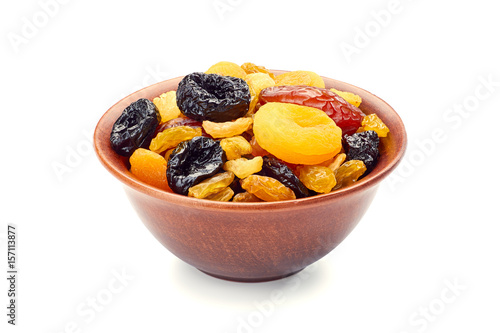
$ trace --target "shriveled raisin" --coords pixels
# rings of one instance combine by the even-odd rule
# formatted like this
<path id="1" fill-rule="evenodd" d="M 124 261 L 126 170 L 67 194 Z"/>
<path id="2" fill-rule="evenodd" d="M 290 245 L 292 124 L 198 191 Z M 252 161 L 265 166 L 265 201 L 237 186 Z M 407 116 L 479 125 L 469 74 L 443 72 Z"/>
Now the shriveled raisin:
<path id="1" fill-rule="evenodd" d="M 179 126 L 175 127 L 169 128 L 157 134 L 157 135 L 151 142 L 149 149 L 154 152 L 159 153 L 163 152 L 169 149 L 176 147 L 180 142 L 189 140 L 197 136 L 201 136 L 202 132 L 200 128 L 194 128 L 187 126 Z"/>
<path id="2" fill-rule="evenodd" d="M 377 133 L 379 137 L 386 137 L 389 132 L 389 129 L 385 124 L 377 115 L 373 113 L 364 117 L 361 126 L 362 124 L 362 129 L 365 131 L 373 130 Z"/>
<path id="3" fill-rule="evenodd" d="M 222 190 L 216 193 L 210 195 L 205 198 L 206 200 L 217 201 L 225 202 L 230 201 L 234 194 L 234 191 L 229 187 L 227 187 Z"/>
<path id="4" fill-rule="evenodd" d="M 138 148 L 147 148 L 151 140 L 160 121 L 161 117 L 154 103 L 146 99 L 140 99 L 125 108 L 120 116 L 113 125 L 110 137 L 111 145 L 114 151 L 120 155 L 129 157 Z"/>
<path id="5" fill-rule="evenodd" d="M 307 165 L 299 167 L 299 178 L 302 183 L 309 189 L 318 193 L 329 193 L 336 184 L 336 181 L 334 173 L 330 168 L 324 166 L 312 165 Z"/>
<path id="6" fill-rule="evenodd" d="M 323 79 L 319 75 L 315 73 L 310 71 L 305 71 L 300 70 L 294 71 L 284 73 L 279 75 L 275 77 L 275 81 L 277 86 L 295 86 L 299 85 L 312 86 L 320 88 L 325 88 L 325 84 Z"/>
<path id="7" fill-rule="evenodd" d="M 241 181 L 242 188 L 258 197 L 259 198 L 265 201 L 274 201 L 291 200 L 296 198 L 294 192 L 290 189 L 281 183 L 276 179 L 264 176 L 255 175 L 251 175 Z"/>
<path id="8" fill-rule="evenodd" d="M 250 193 L 245 191 L 246 192 L 239 193 L 234 196 L 232 200 L 234 202 L 260 202 L 264 201 L 260 199 L 254 195 Z"/>
<path id="9" fill-rule="evenodd" d="M 233 172 L 236 176 L 241 179 L 245 178 L 250 175 L 257 173 L 262 170 L 263 161 L 262 157 L 259 156 L 252 159 L 240 158 L 232 160 L 228 160 L 223 167 L 224 170 Z"/>
<path id="10" fill-rule="evenodd" d="M 283 162 L 271 155 L 263 156 L 263 163 L 262 170 L 259 174 L 266 176 L 276 179 L 284 185 L 291 189 L 295 194 L 296 198 L 302 198 L 307 197 L 311 194 L 304 185 L 289 167 Z"/>
<path id="11" fill-rule="evenodd" d="M 202 199 L 207 197 L 220 191 L 227 187 L 233 182 L 234 178 L 234 174 L 231 172 L 226 172 L 220 173 L 214 176 L 204 180 L 196 185 L 188 189 L 188 196 Z"/>
<path id="12" fill-rule="evenodd" d="M 250 93 L 248 85 L 243 79 L 230 76 L 223 76 L 216 74 L 208 74 L 196 72 L 184 77 L 178 85 L 177 94 L 177 104 L 182 113 L 191 118 L 199 121 L 208 120 L 216 122 L 223 122 L 233 120 L 242 117 L 248 112 L 250 101 Z"/>
<path id="13" fill-rule="evenodd" d="M 267 74 L 271 77 L 270 78 L 274 80 L 275 76 L 273 73 L 268 70 L 263 66 L 258 66 L 252 63 L 248 62 L 243 64 L 242 63 L 241 67 L 247 74 L 258 73 L 262 73 Z"/>
<path id="14" fill-rule="evenodd" d="M 166 123 L 166 122 L 176 118 L 181 114 L 180 110 L 177 106 L 176 101 L 176 91 L 170 91 L 159 95 L 161 96 L 153 98 L 153 102 L 156 106 L 161 116 L 161 123 Z"/>
<path id="15" fill-rule="evenodd" d="M 344 136 L 344 147 L 347 156 L 347 160 L 359 160 L 363 161 L 367 169 L 367 173 L 371 172 L 371 171 L 375 166 L 378 160 L 379 154 L 379 137 L 375 131 L 366 131 L 364 132 L 356 133 L 351 136 Z"/>
<path id="16" fill-rule="evenodd" d="M 218 142 L 212 139 L 201 136 L 197 136 L 189 141 L 184 141 L 180 143 L 170 156 L 167 168 L 167 178 L 170 188 L 175 192 L 180 194 L 187 195 L 189 188 L 212 176 L 218 172 L 226 161 L 225 153 Z"/>
<path id="17" fill-rule="evenodd" d="M 251 128 L 253 122 L 252 118 L 243 117 L 237 119 L 234 121 L 223 122 L 219 122 L 203 121 L 203 127 L 206 133 L 210 135 L 214 138 L 225 138 L 234 136 L 239 135 Z"/>
<path id="18" fill-rule="evenodd" d="M 231 160 L 241 158 L 242 155 L 247 155 L 252 153 L 252 147 L 250 143 L 242 136 L 234 136 L 229 138 L 225 138 L 220 141 L 220 145 L 225 152 L 228 160 Z"/>
<path id="19" fill-rule="evenodd" d="M 365 164 L 361 161 L 357 160 L 351 160 L 344 163 L 339 167 L 335 173 L 335 178 L 336 176 L 337 183 L 333 189 L 336 190 L 341 188 L 346 187 L 354 183 L 366 172 L 366 168 Z"/>

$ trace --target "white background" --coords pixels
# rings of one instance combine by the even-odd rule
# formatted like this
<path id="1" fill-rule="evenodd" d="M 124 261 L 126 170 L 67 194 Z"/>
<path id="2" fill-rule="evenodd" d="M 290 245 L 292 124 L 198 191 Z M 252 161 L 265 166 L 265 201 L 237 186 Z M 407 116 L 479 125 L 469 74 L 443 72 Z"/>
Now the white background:
<path id="1" fill-rule="evenodd" d="M 0 6 L 1 84 L 1 218 L 0 233 L 2 270 L 0 287 L 1 331 L 54 333 L 69 332 L 359 332 L 409 333 L 420 332 L 499 332 L 500 295 L 498 190 L 500 83 L 498 35 L 500 27 L 495 1 L 452 2 L 423 0 L 306 1 L 224 0 L 188 1 L 125 1 L 2 1 Z M 398 111 L 407 126 L 409 145 L 403 165 L 380 187 L 377 197 L 360 224 L 336 250 L 300 274 L 284 280 L 258 284 L 231 283 L 208 277 L 174 257 L 153 238 L 132 210 L 119 183 L 100 165 L 91 149 L 90 137 L 100 116 L 120 98 L 146 85 L 195 71 L 203 71 L 221 59 L 241 63 L 249 61 L 274 69 L 309 70 L 365 88 L 384 99 Z M 6 236 L 7 222 L 18 225 L 18 326 L 7 325 Z M 280 302 L 270 296 L 281 293 Z M 351 54 L 341 51 L 350 47 Z"/>

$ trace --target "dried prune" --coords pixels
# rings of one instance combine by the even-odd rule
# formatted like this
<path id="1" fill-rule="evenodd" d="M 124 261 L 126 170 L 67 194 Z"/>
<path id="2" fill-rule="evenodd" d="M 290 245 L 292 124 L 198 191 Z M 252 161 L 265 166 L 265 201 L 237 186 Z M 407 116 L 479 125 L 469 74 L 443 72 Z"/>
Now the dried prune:
<path id="1" fill-rule="evenodd" d="M 171 189 L 176 193 L 187 195 L 189 188 L 214 175 L 220 170 L 226 161 L 226 157 L 225 153 L 218 142 L 212 139 L 201 136 L 199 136 L 187 141 L 181 142 L 174 151 L 170 155 L 167 167 L 167 180 Z"/>
<path id="2" fill-rule="evenodd" d="M 347 157 L 347 161 L 354 160 L 358 160 L 363 161 L 367 169 L 366 174 L 370 172 L 375 166 L 378 160 L 379 154 L 379 138 L 376 132 L 371 130 L 363 132 L 357 133 L 350 136 L 346 135 L 344 138 L 344 148 L 346 152 Z"/>
<path id="3" fill-rule="evenodd" d="M 137 148 L 148 148 L 149 144 L 153 137 L 156 129 L 161 119 L 160 113 L 154 103 L 146 99 L 140 99 L 128 106 L 124 110 L 113 126 L 110 137 L 111 145 L 114 151 L 120 155 L 130 157 Z"/>
<path id="4" fill-rule="evenodd" d="M 276 179 L 284 185 L 292 190 L 295 194 L 296 198 L 302 198 L 307 197 L 311 194 L 309 191 L 299 179 L 287 165 L 273 156 L 263 156 L 263 164 L 261 172 L 259 174 Z"/>
<path id="5" fill-rule="evenodd" d="M 306 106 L 313 107 L 322 110 L 334 121 L 336 125 L 342 129 L 343 134 L 353 134 L 361 125 L 362 120 L 365 115 L 359 108 L 347 102 L 342 98 L 330 90 L 307 86 L 276 86 L 263 89 L 260 94 L 259 101 L 261 105 L 271 102 L 291 103 Z"/>
<path id="6" fill-rule="evenodd" d="M 250 92 L 248 84 L 242 79 L 229 76 L 223 76 L 216 74 L 207 74 L 199 72 L 195 72 L 184 77 L 178 85 L 177 94 L 177 104 L 183 114 L 193 119 L 200 121 L 207 120 L 215 122 L 224 122 L 236 119 L 245 115 L 249 111 L 250 97 Z"/>

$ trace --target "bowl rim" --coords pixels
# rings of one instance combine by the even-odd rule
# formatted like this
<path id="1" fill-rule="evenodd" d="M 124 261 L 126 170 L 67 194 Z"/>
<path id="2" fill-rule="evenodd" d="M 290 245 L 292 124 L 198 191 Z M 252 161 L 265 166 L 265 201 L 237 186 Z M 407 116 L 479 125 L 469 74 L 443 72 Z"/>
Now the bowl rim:
<path id="1" fill-rule="evenodd" d="M 407 145 L 407 135 L 405 127 L 400 116 L 389 104 L 379 97 L 364 89 L 348 83 L 322 76 L 322 78 L 340 83 L 347 87 L 362 91 L 377 100 L 384 108 L 389 110 L 400 129 L 402 135 L 401 142 L 398 142 L 395 156 L 382 169 L 374 171 L 352 185 L 329 193 L 316 195 L 310 197 L 291 200 L 271 202 L 227 202 L 213 201 L 194 198 L 166 191 L 147 184 L 135 178 L 130 172 L 124 173 L 118 168 L 117 161 L 124 162 L 120 156 L 112 160 L 106 159 L 106 151 L 112 150 L 109 141 L 109 137 L 103 138 L 105 131 L 101 128 L 103 123 L 120 103 L 134 95 L 164 84 L 168 81 L 181 80 L 185 76 L 180 76 L 153 84 L 136 91 L 121 99 L 108 109 L 100 118 L 96 125 L 93 137 L 94 150 L 100 162 L 111 174 L 125 185 L 137 191 L 160 200 L 169 202 L 173 204 L 192 207 L 199 207 L 205 209 L 222 210 L 249 210 L 253 211 L 261 209 L 266 210 L 297 209 L 307 206 L 322 205 L 325 201 L 338 200 L 351 193 L 362 191 L 377 185 L 391 173 L 400 163 L 405 153 Z M 283 73 L 289 71 L 279 70 L 270 70 L 274 73 Z"/>

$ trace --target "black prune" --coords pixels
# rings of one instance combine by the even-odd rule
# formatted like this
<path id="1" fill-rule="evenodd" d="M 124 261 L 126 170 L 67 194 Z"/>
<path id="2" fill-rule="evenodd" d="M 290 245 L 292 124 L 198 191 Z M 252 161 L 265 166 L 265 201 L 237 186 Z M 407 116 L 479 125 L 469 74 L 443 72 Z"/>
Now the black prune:
<path id="1" fill-rule="evenodd" d="M 369 173 L 375 166 L 378 160 L 379 154 L 379 139 L 378 134 L 374 131 L 370 130 L 353 134 L 354 135 L 348 136 L 349 135 L 344 136 L 344 149 L 347 156 L 346 160 L 359 160 L 363 161 L 367 169 L 365 175 Z"/>
<path id="2" fill-rule="evenodd" d="M 193 119 L 200 121 L 207 120 L 215 122 L 224 122 L 233 120 L 243 116 L 249 111 L 250 97 L 249 85 L 242 79 L 229 76 L 223 76 L 216 74 L 207 74 L 199 72 L 195 72 L 184 77 L 179 84 L 176 95 L 177 97 L 177 105 L 183 114 Z"/>
<path id="3" fill-rule="evenodd" d="M 302 198 L 310 196 L 312 194 L 310 192 L 288 166 L 275 157 L 265 155 L 267 156 L 263 156 L 263 165 L 262 170 L 258 173 L 261 175 L 273 178 L 279 181 L 284 185 L 291 189 L 295 194 L 296 198 Z"/>
<path id="4" fill-rule="evenodd" d="M 214 175 L 221 169 L 226 160 L 226 155 L 218 141 L 203 136 L 199 136 L 187 141 L 181 142 L 171 154 L 168 162 L 166 174 L 169 187 L 176 193 L 180 194 L 187 195 L 189 188 Z"/>
<path id="5" fill-rule="evenodd" d="M 138 148 L 148 148 L 156 129 L 159 124 L 161 117 L 159 112 L 154 104 L 150 101 L 146 99 L 140 99 L 135 102 L 131 103 L 122 113 L 113 126 L 111 133 L 110 140 L 113 150 L 120 155 L 129 157 Z"/>

